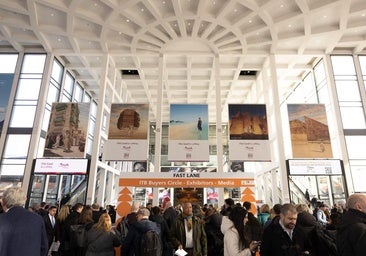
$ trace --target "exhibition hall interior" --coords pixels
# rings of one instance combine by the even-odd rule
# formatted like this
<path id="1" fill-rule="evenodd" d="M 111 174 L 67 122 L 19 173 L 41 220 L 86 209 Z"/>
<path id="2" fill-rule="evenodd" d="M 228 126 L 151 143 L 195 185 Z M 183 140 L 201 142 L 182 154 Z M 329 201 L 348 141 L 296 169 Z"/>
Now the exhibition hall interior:
<path id="1" fill-rule="evenodd" d="M 366 153 L 362 146 L 366 144 L 366 50 L 366 0 L 75 0 L 1 0 L 0 8 L 0 193 L 11 186 L 22 187 L 27 193 L 29 207 L 44 202 L 51 204 L 82 202 L 86 204 L 115 205 L 119 215 L 124 215 L 132 203 L 158 205 L 169 199 L 174 205 L 187 201 L 220 206 L 229 196 L 237 202 L 248 201 L 258 205 L 289 202 L 304 203 L 314 198 L 330 205 L 344 202 L 349 194 L 366 191 Z"/>

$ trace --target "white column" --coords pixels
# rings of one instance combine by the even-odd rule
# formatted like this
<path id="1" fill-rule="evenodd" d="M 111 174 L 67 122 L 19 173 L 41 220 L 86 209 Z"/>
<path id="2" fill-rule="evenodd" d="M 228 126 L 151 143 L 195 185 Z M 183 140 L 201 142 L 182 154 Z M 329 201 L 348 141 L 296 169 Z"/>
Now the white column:
<path id="1" fill-rule="evenodd" d="M 290 201 L 288 179 L 286 167 L 286 163 L 283 133 L 282 120 L 280 112 L 280 107 L 279 90 L 278 81 L 275 56 L 272 53 L 269 57 L 269 63 L 271 80 L 271 84 L 273 100 L 273 105 L 272 105 L 274 117 L 277 144 L 277 159 L 279 164 L 279 168 L 281 180 L 282 201 L 285 203 Z M 274 186 L 273 190 L 274 196 L 277 192 L 277 184 L 276 180 L 272 180 L 272 183 Z M 276 179 L 274 174 L 271 179 Z M 279 202 L 274 201 L 275 204 Z M 278 198 L 277 196 L 275 200 Z"/>
<path id="2" fill-rule="evenodd" d="M 100 205 L 103 206 L 104 204 L 105 193 L 106 187 L 107 183 L 106 185 L 107 172 L 109 172 L 105 169 L 101 168 L 99 168 L 99 184 L 98 188 L 97 193 L 98 194 L 94 195 L 94 198 L 96 198 L 96 202 Z M 95 200 L 93 200 L 89 203 L 91 203 L 95 202 Z"/>
<path id="3" fill-rule="evenodd" d="M 224 154 L 223 154 L 222 131 L 222 116 L 221 97 L 220 74 L 220 70 L 219 55 L 215 55 L 214 58 L 215 81 L 216 99 L 216 134 L 217 162 L 217 172 L 219 173 L 223 173 L 223 160 Z M 224 188 L 218 188 L 218 205 L 219 207 L 224 204 Z"/>
<path id="4" fill-rule="evenodd" d="M 165 66 L 165 60 L 164 55 L 160 55 L 159 60 L 158 73 L 159 71 L 158 77 L 157 96 L 156 111 L 155 144 L 155 149 L 154 168 L 154 172 L 160 172 L 161 158 L 161 147 L 162 121 L 162 111 L 163 105 L 162 107 L 163 95 L 163 84 L 165 81 L 163 80 L 164 76 Z M 153 193 L 153 205 L 158 205 L 159 201 L 158 195 L 159 193 L 158 188 L 154 188 L 152 189 Z"/>
<path id="5" fill-rule="evenodd" d="M 96 122 L 95 126 L 94 137 L 90 167 L 88 185 L 86 203 L 91 205 L 94 200 L 95 195 L 96 179 L 97 170 L 98 166 L 99 146 L 101 141 L 103 116 L 103 113 L 105 101 L 105 96 L 107 85 L 108 64 L 109 60 L 109 54 L 103 58 L 102 69 L 103 70 L 101 75 L 100 82 L 101 86 L 100 86 L 98 103 L 97 110 Z"/>

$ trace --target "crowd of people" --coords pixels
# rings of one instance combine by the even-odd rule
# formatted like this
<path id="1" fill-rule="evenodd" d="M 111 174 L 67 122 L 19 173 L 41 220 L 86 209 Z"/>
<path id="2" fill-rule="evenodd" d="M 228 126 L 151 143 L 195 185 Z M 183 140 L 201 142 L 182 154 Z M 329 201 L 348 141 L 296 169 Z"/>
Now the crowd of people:
<path id="1" fill-rule="evenodd" d="M 174 207 L 169 200 L 158 206 L 154 206 L 150 203 L 145 206 L 133 204 L 130 213 L 115 223 L 116 215 L 113 205 L 103 209 L 96 203 L 90 206 L 78 203 L 71 207 L 65 204 L 60 207 L 43 205 L 38 209 L 24 209 L 25 198 L 21 188 L 10 188 L 4 192 L 1 201 L 4 213 L 0 214 L 0 255 L 23 255 L 38 256 L 42 255 L 73 256 L 115 256 L 117 251 L 123 256 L 171 256 L 184 250 L 188 256 L 298 256 L 302 255 L 323 256 L 334 255 L 345 256 L 350 255 L 357 256 L 366 255 L 366 194 L 354 194 L 349 197 L 345 205 L 334 205 L 331 209 L 322 202 L 313 201 L 308 204 L 276 204 L 272 207 L 266 204 L 260 206 L 256 215 L 252 213 L 252 206 L 251 202 L 236 203 L 230 198 L 225 199 L 225 205 L 218 209 L 211 205 L 200 206 L 190 202 L 184 202 Z M 146 233 L 154 233 L 159 241 L 149 246 Z M 81 241 L 76 234 L 85 234 L 85 240 Z M 74 233 L 82 227 L 83 232 Z M 323 240 L 326 236 L 329 241 Z"/>

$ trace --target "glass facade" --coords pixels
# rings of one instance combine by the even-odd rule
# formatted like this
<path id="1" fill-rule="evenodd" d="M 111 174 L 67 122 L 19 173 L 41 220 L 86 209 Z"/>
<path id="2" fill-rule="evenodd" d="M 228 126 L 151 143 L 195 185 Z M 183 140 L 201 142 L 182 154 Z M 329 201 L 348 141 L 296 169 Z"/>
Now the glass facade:
<path id="1" fill-rule="evenodd" d="M 7 87 L 0 87 L 0 121 L 3 128 L 0 146 L 1 157 L 0 174 L 0 181 L 2 185 L 14 184 L 18 185 L 22 183 L 30 151 L 36 157 L 42 157 L 52 108 L 52 102 L 83 102 L 90 103 L 90 114 L 85 147 L 86 157 L 92 157 L 98 116 L 98 105 L 91 95 L 84 89 L 84 85 L 75 79 L 75 74 L 66 68 L 62 62 L 56 59 L 50 60 L 47 64 L 47 54 L 0 54 L 0 81 L 7 81 Z M 325 104 L 326 108 L 329 128 L 336 123 L 331 111 L 330 89 L 336 92 L 346 149 L 352 177 L 352 183 L 355 192 L 366 192 L 366 185 L 359 181 L 366 178 L 366 155 L 361 147 L 366 141 L 365 97 L 366 69 L 366 56 L 335 55 L 330 57 L 333 70 L 335 89 L 327 83 L 328 76 L 323 60 L 312 63 L 313 67 L 289 95 L 284 103 L 298 103 Z M 217 145 L 216 140 L 217 128 L 215 124 L 209 124 L 209 145 L 210 161 L 206 163 L 196 162 L 185 163 L 177 162 L 171 162 L 167 161 L 168 143 L 168 123 L 162 124 L 160 154 L 161 166 L 153 167 L 155 156 L 155 124 L 151 122 L 149 140 L 149 163 L 145 165 L 148 170 L 163 168 L 185 167 L 196 168 L 208 168 L 215 169 L 217 165 Z M 34 189 L 34 203 L 46 198 L 38 198 L 39 194 L 48 194 L 48 199 L 55 201 L 60 196 L 81 185 L 83 178 L 79 176 L 56 176 L 52 175 L 44 176 L 36 175 L 31 185 Z M 344 194 L 344 184 L 336 177 L 311 178 L 316 186 L 327 184 L 334 190 Z M 225 123 L 221 128 L 222 132 L 222 137 L 224 172 L 230 171 L 230 166 L 237 163 L 228 162 L 228 128 Z M 133 163 L 109 161 L 105 163 L 118 171 L 133 171 Z M 106 171 L 98 167 L 96 178 L 96 192 L 103 190 L 98 187 L 102 184 L 101 179 L 108 177 L 107 181 L 113 179 L 108 173 L 103 176 L 101 170 Z M 42 114 L 41 120 L 36 120 L 37 108 L 40 104 L 40 95 L 46 91 L 45 97 L 46 101 Z M 108 129 L 108 111 L 103 110 L 101 125 L 104 135 Z M 34 134 L 34 129 L 39 123 L 41 131 L 39 136 Z M 333 131 L 331 140 L 339 140 Z M 12 79 L 16 73 L 20 74 L 13 83 Z M 35 135 L 39 143 L 32 143 Z M 103 137 L 100 142 L 101 146 L 107 138 Z M 335 152 L 339 151 L 334 142 Z M 98 156 L 98 160 L 102 160 L 102 156 Z M 44 77 L 47 73 L 51 77 Z M 5 66 L 1 63 L 10 63 Z M 358 70 L 363 74 L 357 74 Z"/>

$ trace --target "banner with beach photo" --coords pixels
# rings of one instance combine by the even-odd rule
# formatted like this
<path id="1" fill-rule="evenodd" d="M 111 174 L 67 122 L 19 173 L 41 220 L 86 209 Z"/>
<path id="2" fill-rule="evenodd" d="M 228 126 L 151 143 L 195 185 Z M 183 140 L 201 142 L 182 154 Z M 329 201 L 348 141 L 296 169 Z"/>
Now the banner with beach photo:
<path id="1" fill-rule="evenodd" d="M 296 158 L 331 158 L 333 157 L 331 144 L 327 121 L 325 106 L 324 104 L 287 104 L 288 111 L 293 157 Z"/>
<path id="2" fill-rule="evenodd" d="M 268 130 L 266 108 L 266 104 L 228 104 L 229 118 L 229 133 L 230 137 L 229 142 L 229 157 L 231 161 L 271 161 L 270 148 L 268 136 Z"/>
<path id="3" fill-rule="evenodd" d="M 208 123 L 208 104 L 171 104 L 170 107 L 169 140 L 168 145 L 168 161 L 205 162 L 209 162 Z"/>
<path id="4" fill-rule="evenodd" d="M 111 110 L 109 126 L 108 139 L 104 145 L 103 150 L 103 160 L 112 160 L 119 161 L 117 160 L 130 161 L 147 161 L 148 144 L 149 112 L 149 104 L 118 104 L 111 104 Z"/>

